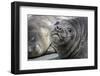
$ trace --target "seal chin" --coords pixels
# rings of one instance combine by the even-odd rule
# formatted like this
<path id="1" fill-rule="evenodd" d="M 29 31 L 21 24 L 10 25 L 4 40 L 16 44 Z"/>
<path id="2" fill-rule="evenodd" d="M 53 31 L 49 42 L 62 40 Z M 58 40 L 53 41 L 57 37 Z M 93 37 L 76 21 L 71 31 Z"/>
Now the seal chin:
<path id="1" fill-rule="evenodd" d="M 52 41 L 53 43 L 59 45 L 57 46 L 63 45 L 69 42 L 70 38 L 71 37 L 62 37 L 62 36 L 58 34 L 54 34 L 53 36 L 52 34 Z"/>

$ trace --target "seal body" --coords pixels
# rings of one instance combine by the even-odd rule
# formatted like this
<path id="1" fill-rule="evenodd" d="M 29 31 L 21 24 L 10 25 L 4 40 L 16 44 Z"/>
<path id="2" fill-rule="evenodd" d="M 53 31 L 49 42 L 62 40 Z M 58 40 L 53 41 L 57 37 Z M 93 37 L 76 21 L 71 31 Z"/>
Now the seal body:
<path id="1" fill-rule="evenodd" d="M 55 27 L 52 31 L 51 34 L 52 48 L 53 46 L 56 50 L 59 56 L 59 58 L 86 58 L 88 57 L 87 48 L 87 34 L 88 36 L 87 31 L 87 17 L 77 17 L 75 18 L 66 20 L 62 20 L 55 23 Z"/>
<path id="2" fill-rule="evenodd" d="M 51 42 L 50 37 L 51 31 L 54 27 L 53 24 L 59 19 L 56 19 L 60 16 L 53 16 L 49 15 L 51 16 L 47 15 L 35 15 L 29 14 L 27 18 L 29 19 L 27 19 L 28 21 L 28 58 L 31 59 L 38 57 L 40 57 L 46 54 L 56 53 L 55 52 L 55 51 L 51 46 Z"/>
<path id="3" fill-rule="evenodd" d="M 31 15 L 33 16 L 29 16 L 28 21 L 28 58 L 33 58 L 38 57 L 45 54 L 47 50 L 47 48 L 48 48 L 50 44 L 50 39 L 49 38 L 50 34 L 49 36 L 50 32 L 50 30 L 47 23 L 45 22 L 43 22 L 47 19 L 43 16 L 37 16 Z"/>

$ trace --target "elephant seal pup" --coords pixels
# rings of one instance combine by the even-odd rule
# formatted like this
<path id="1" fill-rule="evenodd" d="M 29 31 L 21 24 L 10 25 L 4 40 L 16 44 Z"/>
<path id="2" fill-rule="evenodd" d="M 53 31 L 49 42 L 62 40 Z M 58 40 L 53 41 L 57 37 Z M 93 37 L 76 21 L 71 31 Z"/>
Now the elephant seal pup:
<path id="1" fill-rule="evenodd" d="M 28 21 L 28 58 L 30 59 L 38 57 L 45 54 L 47 50 L 48 46 L 49 48 L 50 43 L 49 34 L 50 30 L 48 26 L 46 25 L 49 25 L 45 22 L 44 22 L 46 19 L 46 17 L 42 16 L 36 16 L 32 15 L 34 16 L 29 16 Z"/>
<path id="2" fill-rule="evenodd" d="M 44 15 L 33 15 L 29 14 L 28 17 L 28 58 L 31 59 L 41 56 L 43 56 L 47 54 L 55 53 L 55 50 L 51 47 L 50 34 L 51 31 L 53 27 L 53 24 L 56 22 L 58 17 L 56 16 L 52 16 L 46 15 L 48 16 Z"/>
<path id="3" fill-rule="evenodd" d="M 86 58 L 88 57 L 87 48 L 87 17 L 79 17 L 75 18 L 67 20 L 63 20 L 56 22 L 54 26 L 56 27 L 52 30 L 51 35 L 52 46 L 57 52 L 59 56 L 59 58 L 66 59 L 82 58 Z"/>

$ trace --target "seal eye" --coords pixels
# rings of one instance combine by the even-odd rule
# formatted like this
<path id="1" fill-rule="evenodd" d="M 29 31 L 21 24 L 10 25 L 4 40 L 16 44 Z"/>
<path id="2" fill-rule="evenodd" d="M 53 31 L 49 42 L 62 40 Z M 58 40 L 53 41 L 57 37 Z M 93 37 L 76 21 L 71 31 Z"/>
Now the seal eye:
<path id="1" fill-rule="evenodd" d="M 71 28 L 68 28 L 68 31 L 71 32 L 72 32 Z"/>

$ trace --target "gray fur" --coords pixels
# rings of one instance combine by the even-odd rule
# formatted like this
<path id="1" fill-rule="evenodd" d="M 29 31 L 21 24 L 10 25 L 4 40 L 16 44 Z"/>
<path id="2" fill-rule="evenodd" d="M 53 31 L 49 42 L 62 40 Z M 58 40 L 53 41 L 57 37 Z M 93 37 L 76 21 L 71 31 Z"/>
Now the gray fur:
<path id="1" fill-rule="evenodd" d="M 64 32 L 60 32 L 59 30 L 55 29 L 51 32 L 54 33 L 51 37 L 53 43 L 52 46 L 55 47 L 57 52 L 59 56 L 59 58 L 87 58 L 87 18 L 85 17 L 80 17 L 76 18 L 67 20 L 63 20 L 56 25 L 56 29 L 57 27 L 62 29 Z M 68 30 L 71 29 L 71 31 Z M 62 35 L 64 34 L 65 36 Z"/>

